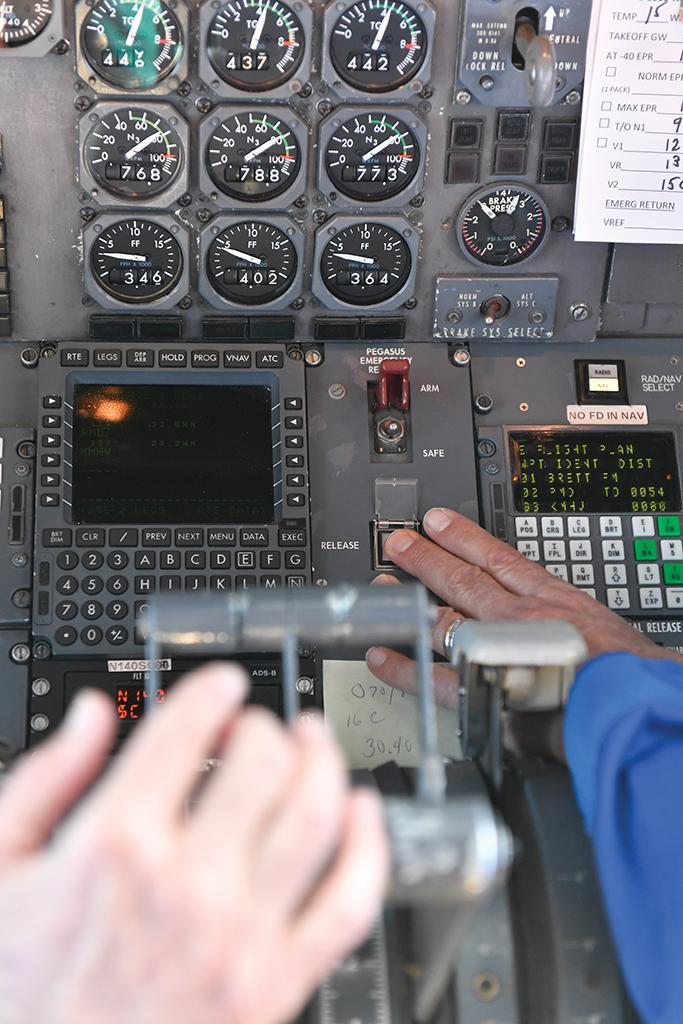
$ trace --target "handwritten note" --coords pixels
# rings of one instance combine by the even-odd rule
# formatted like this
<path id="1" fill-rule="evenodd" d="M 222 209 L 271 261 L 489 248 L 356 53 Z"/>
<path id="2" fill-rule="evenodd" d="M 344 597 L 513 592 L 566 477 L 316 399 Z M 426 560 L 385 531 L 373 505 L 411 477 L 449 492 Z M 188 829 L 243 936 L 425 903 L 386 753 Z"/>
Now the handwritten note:
<path id="1" fill-rule="evenodd" d="M 681 0 L 594 0 L 589 34 L 574 234 L 578 241 L 628 242 L 683 244 L 683 22 L 681 18 Z"/>
<path id="2" fill-rule="evenodd" d="M 408 768 L 417 764 L 419 749 L 419 722 L 417 701 L 414 696 L 381 684 L 368 670 L 363 662 L 349 661 L 325 661 L 323 669 L 325 711 L 346 754 L 351 768 L 374 768 L 391 760 Z M 443 755 L 457 758 L 461 756 L 460 745 L 457 735 L 458 723 L 457 716 L 453 711 L 440 708 L 438 712 L 439 730 L 439 749 Z"/>

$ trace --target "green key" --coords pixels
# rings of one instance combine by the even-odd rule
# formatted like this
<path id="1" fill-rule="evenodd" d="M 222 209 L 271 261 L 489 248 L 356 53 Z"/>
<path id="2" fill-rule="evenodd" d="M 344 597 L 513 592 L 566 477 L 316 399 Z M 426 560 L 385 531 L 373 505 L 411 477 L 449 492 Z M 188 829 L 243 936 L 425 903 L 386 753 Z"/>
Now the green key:
<path id="1" fill-rule="evenodd" d="M 678 516 L 658 516 L 658 531 L 660 536 L 667 537 L 677 537 L 681 536 L 681 530 L 680 521 Z"/>
<path id="2" fill-rule="evenodd" d="M 664 563 L 663 568 L 665 584 L 683 584 L 683 563 Z"/>
<path id="3" fill-rule="evenodd" d="M 635 560 L 651 562 L 657 561 L 658 555 L 657 542 L 653 539 L 639 538 L 634 541 Z"/>

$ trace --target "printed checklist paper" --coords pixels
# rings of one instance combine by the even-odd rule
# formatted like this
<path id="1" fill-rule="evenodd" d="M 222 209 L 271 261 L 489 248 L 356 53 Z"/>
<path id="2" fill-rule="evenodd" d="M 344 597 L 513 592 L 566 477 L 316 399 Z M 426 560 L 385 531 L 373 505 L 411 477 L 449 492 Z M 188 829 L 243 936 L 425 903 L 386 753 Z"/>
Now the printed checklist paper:
<path id="1" fill-rule="evenodd" d="M 580 241 L 636 243 L 683 244 L 683 26 L 681 0 L 594 0 L 589 37 L 575 219 L 575 238 Z"/>

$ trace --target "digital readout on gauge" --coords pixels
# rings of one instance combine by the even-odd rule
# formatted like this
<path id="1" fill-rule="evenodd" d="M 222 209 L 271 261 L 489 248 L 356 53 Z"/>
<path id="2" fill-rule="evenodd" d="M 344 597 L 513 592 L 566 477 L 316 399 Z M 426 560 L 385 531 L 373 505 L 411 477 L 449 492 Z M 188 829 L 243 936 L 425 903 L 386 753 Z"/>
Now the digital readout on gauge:
<path id="1" fill-rule="evenodd" d="M 526 513 L 660 513 L 680 511 L 681 495 L 674 436 L 670 433 L 616 431 L 611 433 L 546 431 L 510 434 L 510 451 L 515 511 Z"/>

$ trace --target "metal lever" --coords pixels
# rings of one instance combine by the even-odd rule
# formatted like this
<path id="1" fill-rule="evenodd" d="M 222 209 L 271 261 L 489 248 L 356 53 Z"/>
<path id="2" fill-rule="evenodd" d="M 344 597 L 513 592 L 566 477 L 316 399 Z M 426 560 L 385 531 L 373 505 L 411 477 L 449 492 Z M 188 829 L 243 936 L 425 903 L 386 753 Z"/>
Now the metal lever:
<path id="1" fill-rule="evenodd" d="M 530 21 L 520 20 L 515 28 L 515 44 L 525 62 L 530 106 L 536 108 L 548 107 L 553 104 L 556 90 L 557 64 L 555 49 L 553 42 L 545 36 L 539 36 Z"/>
<path id="2" fill-rule="evenodd" d="M 504 623 L 466 622 L 456 633 L 451 659 L 460 676 L 459 703 L 463 750 L 466 756 L 480 760 L 491 782 L 498 789 L 502 773 L 502 714 L 504 710 L 522 712 L 547 712 L 560 710 L 564 706 L 578 666 L 587 656 L 587 649 L 581 634 L 569 623 L 552 620 Z"/>

